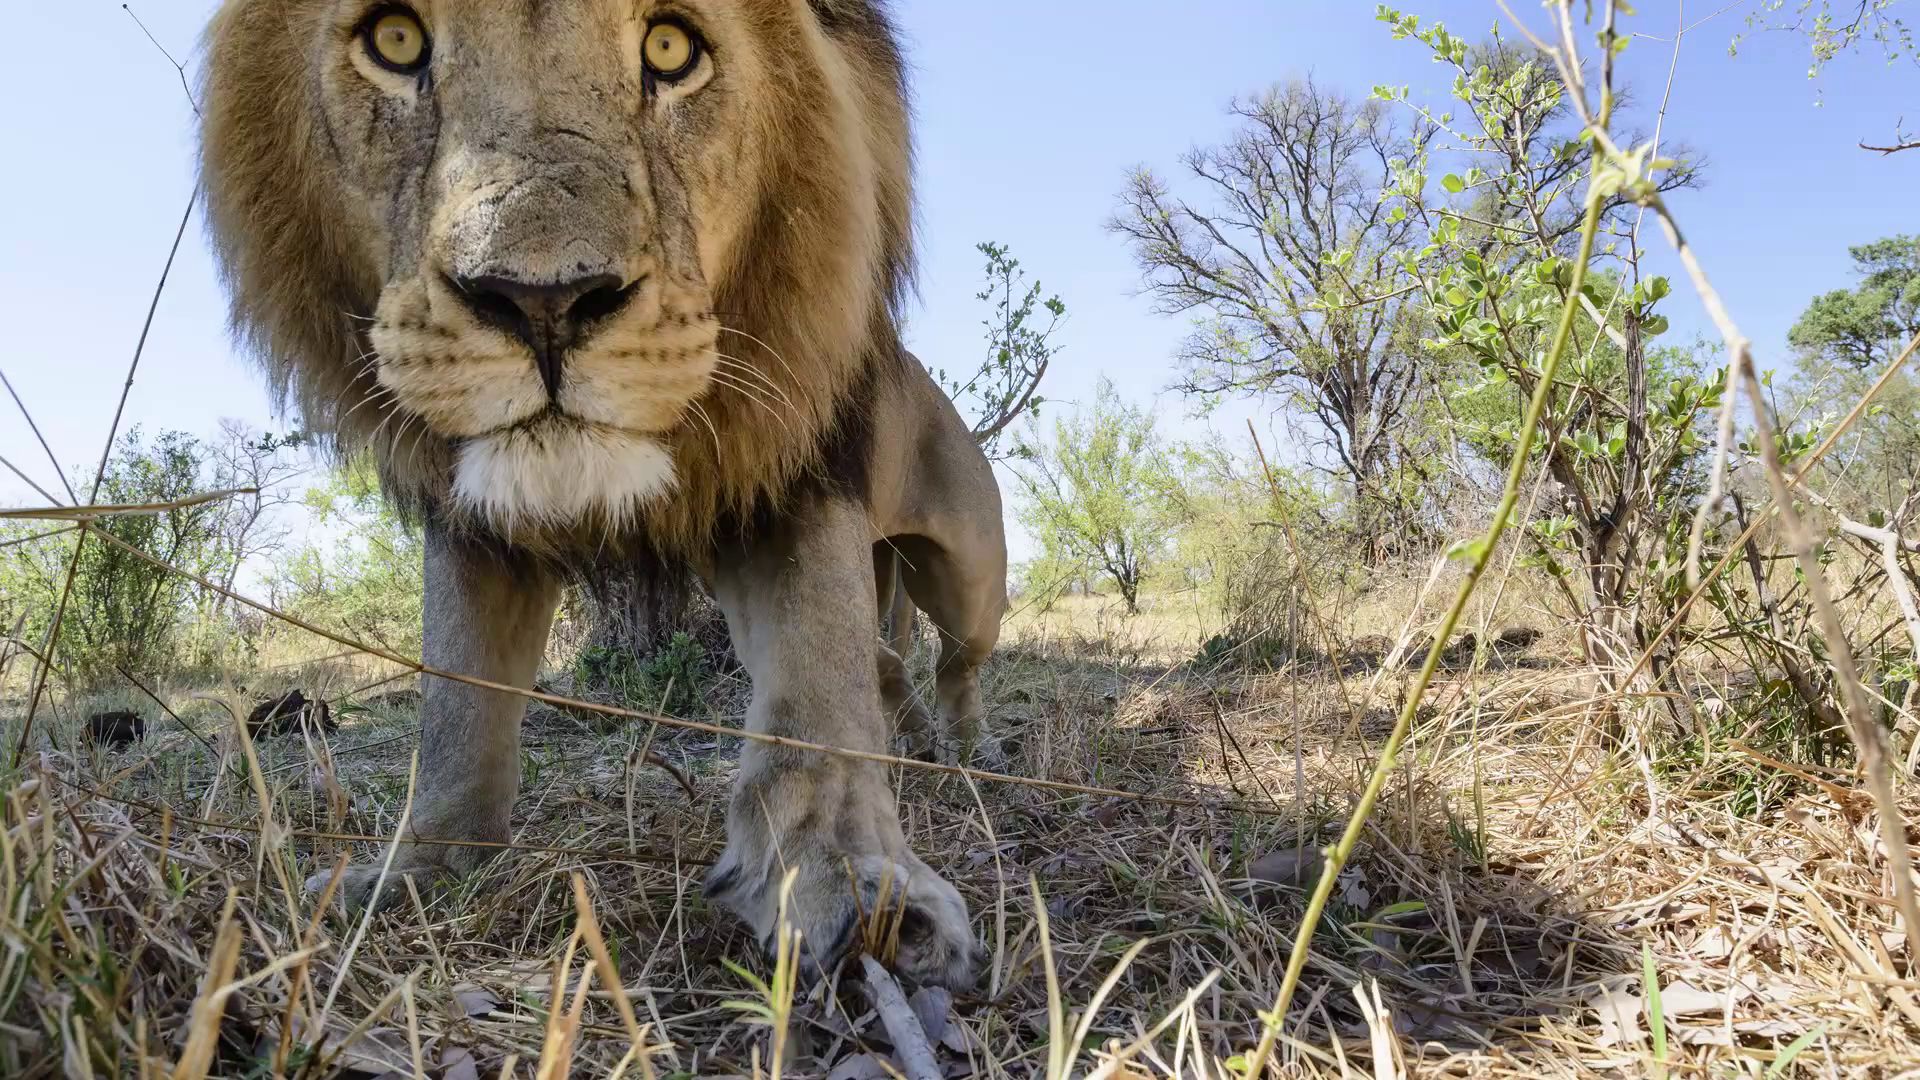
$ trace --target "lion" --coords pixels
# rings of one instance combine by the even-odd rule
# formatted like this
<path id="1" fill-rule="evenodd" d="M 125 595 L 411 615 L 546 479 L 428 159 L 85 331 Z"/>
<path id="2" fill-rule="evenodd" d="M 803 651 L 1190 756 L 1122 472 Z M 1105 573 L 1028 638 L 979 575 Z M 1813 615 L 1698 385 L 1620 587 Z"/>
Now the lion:
<path id="1" fill-rule="evenodd" d="M 910 116 L 901 52 L 883 0 L 225 0 L 208 29 L 201 161 L 210 235 L 238 334 L 303 420 L 339 453 L 371 452 L 389 500 L 421 525 L 425 544 L 424 662 L 432 668 L 530 689 L 564 584 L 612 566 L 687 565 L 708 584 L 751 680 L 750 731 L 880 754 L 896 732 L 932 756 L 959 761 L 981 733 L 978 669 L 994 647 L 1006 605 L 1006 552 L 998 484 L 954 406 L 901 341 L 900 318 L 913 274 Z M 909 848 L 884 764 L 755 741 L 744 746 L 709 895 L 772 944 L 783 880 L 794 875 L 788 911 L 818 972 L 845 958 L 883 889 L 906 907 L 896 970 L 922 984 L 970 984 L 981 953 L 964 900 Z M 476 870 L 510 834 L 525 698 L 432 677 L 424 679 L 417 795 L 395 865 L 425 883 Z M 939 628 L 935 720 L 916 699 L 899 654 L 878 637 L 880 616 L 911 601 Z M 351 868 L 343 892 L 363 904 L 380 873 Z"/>

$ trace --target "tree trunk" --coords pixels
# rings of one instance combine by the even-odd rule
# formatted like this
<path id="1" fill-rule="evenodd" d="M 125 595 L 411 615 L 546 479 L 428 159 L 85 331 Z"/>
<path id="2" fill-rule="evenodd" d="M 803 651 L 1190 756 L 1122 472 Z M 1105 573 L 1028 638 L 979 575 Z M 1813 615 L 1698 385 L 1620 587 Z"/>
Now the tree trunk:
<path id="1" fill-rule="evenodd" d="M 716 670 L 730 670 L 735 664 L 724 616 L 705 595 L 690 572 L 683 567 L 655 565 L 591 577 L 581 591 L 588 629 L 581 643 L 583 650 L 602 650 L 605 654 L 644 659 L 666 647 L 676 633 L 685 633 L 700 643 Z"/>

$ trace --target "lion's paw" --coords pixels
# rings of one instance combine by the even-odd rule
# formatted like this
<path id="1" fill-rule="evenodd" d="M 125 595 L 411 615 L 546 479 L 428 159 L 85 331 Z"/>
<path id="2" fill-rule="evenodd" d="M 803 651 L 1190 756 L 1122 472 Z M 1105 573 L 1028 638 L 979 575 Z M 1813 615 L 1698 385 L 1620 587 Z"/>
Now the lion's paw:
<path id="1" fill-rule="evenodd" d="M 800 976 L 810 982 L 836 970 L 846 959 L 872 949 L 899 975 L 914 984 L 963 990 L 972 986 L 981 967 L 984 952 L 972 932 L 967 907 L 957 890 L 909 852 L 897 857 L 819 852 L 794 868 L 792 887 L 786 898 L 786 922 L 801 933 Z M 737 858 L 732 844 L 706 880 L 706 895 L 750 924 L 765 952 L 775 952 L 786 867 L 771 859 L 750 867 Z"/>
<path id="2" fill-rule="evenodd" d="M 334 890 L 332 905 L 349 914 L 364 913 L 371 905 L 376 912 L 392 910 L 409 897 L 408 878 L 412 878 L 415 888 L 423 897 L 439 886 L 450 871 L 444 867 L 429 865 L 396 865 L 389 870 L 377 863 L 348 865 Z M 307 894 L 316 898 L 324 895 L 335 874 L 332 870 L 311 875 L 304 883 Z"/>

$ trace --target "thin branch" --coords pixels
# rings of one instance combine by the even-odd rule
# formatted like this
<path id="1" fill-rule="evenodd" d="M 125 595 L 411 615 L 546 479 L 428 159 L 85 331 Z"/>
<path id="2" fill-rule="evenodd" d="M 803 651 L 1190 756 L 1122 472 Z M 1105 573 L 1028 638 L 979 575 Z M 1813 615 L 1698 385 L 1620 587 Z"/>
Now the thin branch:
<path id="1" fill-rule="evenodd" d="M 48 492 L 20 468 L 4 457 L 0 455 L 0 466 L 4 466 L 50 503 L 55 503 L 59 501 L 57 497 Z"/>
<path id="2" fill-rule="evenodd" d="M 71 503 L 80 501 L 68 481 L 57 457 L 53 452 L 30 412 L 2 370 L 0 370 L 0 385 L 3 385 L 32 431 L 53 467 L 56 475 L 66 489 Z M 9 463 L 9 468 L 51 501 L 59 501 L 48 494 L 23 473 Z"/>
<path id="3" fill-rule="evenodd" d="M 154 46 L 174 68 L 179 77 L 183 92 L 196 116 L 201 116 L 201 109 L 193 94 L 184 66 L 155 36 L 128 4 L 122 3 L 122 8 L 136 24 Z"/>
<path id="4" fill-rule="evenodd" d="M 1409 689 L 1393 730 L 1382 748 L 1370 778 L 1338 842 L 1326 851 L 1326 863 L 1300 922 L 1276 1001 L 1246 1075 L 1260 1075 L 1283 1029 L 1290 1004 L 1311 953 L 1312 941 L 1334 886 L 1396 764 L 1397 755 L 1409 732 L 1448 643 L 1515 512 L 1534 440 L 1554 384 L 1554 378 L 1571 336 L 1578 305 L 1565 301 L 1541 370 L 1540 378 L 1520 424 L 1503 494 L 1451 606 L 1441 620 L 1420 672 Z M 1579 295 L 1593 252 L 1603 201 L 1597 188 L 1590 186 L 1579 251 L 1573 262 L 1569 295 Z M 1603 94 L 1603 110 L 1595 129 L 1604 130 L 1612 99 Z"/>
<path id="5" fill-rule="evenodd" d="M 66 534 L 77 530 L 80 526 L 70 526 L 10 539 L 0 542 L 0 549 L 21 545 Z"/>
<path id="6" fill-rule="evenodd" d="M 87 502 L 96 502 L 111 458 L 111 454 L 160 301 L 166 287 L 201 189 L 197 184 L 184 211 L 158 281 L 131 360 Z M 91 528 L 83 527 L 69 562 L 64 586 L 44 643 L 48 660 L 53 657 L 84 547 Z M 12 764 L 17 769 L 24 757 L 48 674 L 48 664 L 42 663 L 37 668 L 25 718 L 14 751 Z"/>
<path id="7" fill-rule="evenodd" d="M 90 522 L 116 517 L 139 516 L 154 516 L 226 500 L 238 496 L 259 494 L 258 489 L 238 488 L 203 493 L 170 502 L 135 504 L 114 504 L 65 507 L 61 506 L 33 508 L 0 509 L 0 520 L 40 520 Z"/>
<path id="8" fill-rule="evenodd" d="M 1886 156 L 1913 149 L 1920 149 L 1920 140 L 1907 140 L 1885 145 L 1872 145 L 1863 141 L 1857 144 L 1860 149 L 1879 153 Z"/>

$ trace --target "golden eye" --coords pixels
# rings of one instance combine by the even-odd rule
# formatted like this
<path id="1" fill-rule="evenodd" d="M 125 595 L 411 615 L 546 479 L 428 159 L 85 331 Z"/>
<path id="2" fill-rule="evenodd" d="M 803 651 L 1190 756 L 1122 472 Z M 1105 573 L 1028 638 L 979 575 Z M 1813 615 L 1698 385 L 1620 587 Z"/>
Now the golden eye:
<path id="1" fill-rule="evenodd" d="M 691 73 L 698 63 L 701 46 L 698 38 L 686 27 L 676 22 L 659 22 L 648 29 L 643 45 L 643 61 L 648 72 L 657 78 L 670 82 L 682 79 Z"/>
<path id="2" fill-rule="evenodd" d="M 379 10 L 365 25 L 364 36 L 368 53 L 374 61 L 387 69 L 404 74 L 414 74 L 424 68 L 429 57 L 429 41 L 425 28 L 413 13 L 403 8 L 392 7 Z"/>

